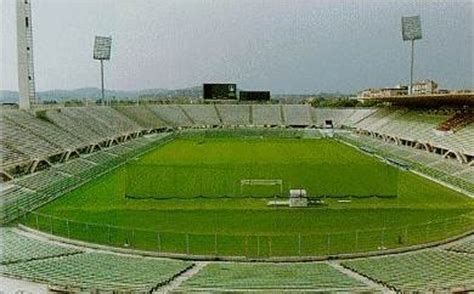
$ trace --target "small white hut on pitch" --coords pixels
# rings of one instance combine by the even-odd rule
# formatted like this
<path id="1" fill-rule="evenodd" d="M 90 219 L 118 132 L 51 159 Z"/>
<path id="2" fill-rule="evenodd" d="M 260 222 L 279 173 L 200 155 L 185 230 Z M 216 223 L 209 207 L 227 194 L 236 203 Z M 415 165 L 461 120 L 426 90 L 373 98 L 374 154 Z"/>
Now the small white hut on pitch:
<path id="1" fill-rule="evenodd" d="M 307 207 L 308 205 L 307 191 L 304 189 L 292 189 L 291 191 L 290 189 L 289 207 Z"/>

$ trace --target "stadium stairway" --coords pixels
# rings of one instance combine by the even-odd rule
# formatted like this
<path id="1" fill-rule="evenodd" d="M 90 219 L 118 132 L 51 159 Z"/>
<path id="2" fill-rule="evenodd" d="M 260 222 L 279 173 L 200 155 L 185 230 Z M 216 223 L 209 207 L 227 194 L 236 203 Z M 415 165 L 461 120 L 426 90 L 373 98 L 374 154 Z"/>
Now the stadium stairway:
<path id="1" fill-rule="evenodd" d="M 217 104 L 213 104 L 213 107 L 215 111 L 219 121 L 219 125 L 221 125 L 221 127 L 224 123 L 222 117 L 222 116 L 219 111 L 216 105 Z"/>

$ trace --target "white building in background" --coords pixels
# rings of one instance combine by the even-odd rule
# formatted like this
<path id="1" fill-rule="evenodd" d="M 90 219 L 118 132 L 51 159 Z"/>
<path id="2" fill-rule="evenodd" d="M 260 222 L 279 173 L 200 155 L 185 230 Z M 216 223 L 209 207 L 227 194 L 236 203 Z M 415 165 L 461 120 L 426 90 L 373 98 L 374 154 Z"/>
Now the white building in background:
<path id="1" fill-rule="evenodd" d="M 415 95 L 420 94 L 432 94 L 437 93 L 438 88 L 438 84 L 435 81 L 431 80 L 421 80 L 423 81 L 418 81 L 413 83 L 413 89 L 412 93 Z"/>
<path id="2" fill-rule="evenodd" d="M 388 97 L 408 95 L 409 91 L 409 86 L 400 84 L 394 87 L 380 88 L 372 88 L 364 90 L 360 92 L 358 97 L 363 98 L 373 98 Z M 418 81 L 413 83 L 413 89 L 412 94 L 414 95 L 431 94 L 438 93 L 438 85 L 435 81 L 431 80 L 424 80 Z"/>
<path id="3" fill-rule="evenodd" d="M 404 95 L 407 95 L 408 91 L 408 87 L 404 85 L 398 85 L 394 87 L 378 88 L 373 88 L 364 90 L 359 93 L 359 97 L 364 98 L 369 98 L 388 97 Z"/>
<path id="4" fill-rule="evenodd" d="M 31 11 L 30 0 L 17 0 L 16 6 L 17 18 L 17 45 L 18 67 L 19 104 L 20 109 L 28 109 L 37 102 L 36 98 L 34 73 L 33 52 L 32 16 Z"/>

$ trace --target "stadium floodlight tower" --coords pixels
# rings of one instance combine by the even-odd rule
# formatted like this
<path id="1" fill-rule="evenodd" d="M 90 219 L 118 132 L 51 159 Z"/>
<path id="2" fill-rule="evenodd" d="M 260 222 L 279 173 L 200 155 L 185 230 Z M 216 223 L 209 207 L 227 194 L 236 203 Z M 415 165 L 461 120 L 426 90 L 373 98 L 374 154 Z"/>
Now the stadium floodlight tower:
<path id="1" fill-rule="evenodd" d="M 17 59 L 18 70 L 19 105 L 20 109 L 28 109 L 37 103 L 36 97 L 34 72 L 33 51 L 32 13 L 31 12 L 30 0 L 17 0 L 16 4 L 17 24 L 17 52 L 18 60 Z"/>
<path id="2" fill-rule="evenodd" d="M 104 74 L 103 61 L 106 60 L 110 60 L 112 37 L 95 36 L 94 48 L 93 55 L 93 59 L 98 60 L 100 61 L 101 69 L 101 95 L 102 103 L 103 105 L 105 100 L 104 87 Z M 105 103 L 109 105 L 111 104 L 109 103 Z"/>
<path id="3" fill-rule="evenodd" d="M 410 75 L 410 79 L 409 94 L 413 94 L 413 82 L 414 60 L 414 44 L 415 40 L 423 39 L 422 38 L 421 23 L 420 16 L 418 15 L 416 16 L 402 17 L 402 35 L 403 41 L 411 41 L 411 56 Z"/>

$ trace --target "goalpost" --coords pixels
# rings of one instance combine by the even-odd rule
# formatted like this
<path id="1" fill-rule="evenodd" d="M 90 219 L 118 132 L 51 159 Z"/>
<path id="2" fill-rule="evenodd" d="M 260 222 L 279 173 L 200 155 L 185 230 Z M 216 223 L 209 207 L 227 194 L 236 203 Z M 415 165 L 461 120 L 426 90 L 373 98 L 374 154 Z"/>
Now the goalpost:
<path id="1" fill-rule="evenodd" d="M 241 196 L 243 194 L 243 190 L 245 186 L 279 186 L 280 196 L 283 195 L 283 180 L 279 179 L 242 179 L 240 182 L 240 192 Z M 275 197 L 276 199 L 276 194 Z"/>

